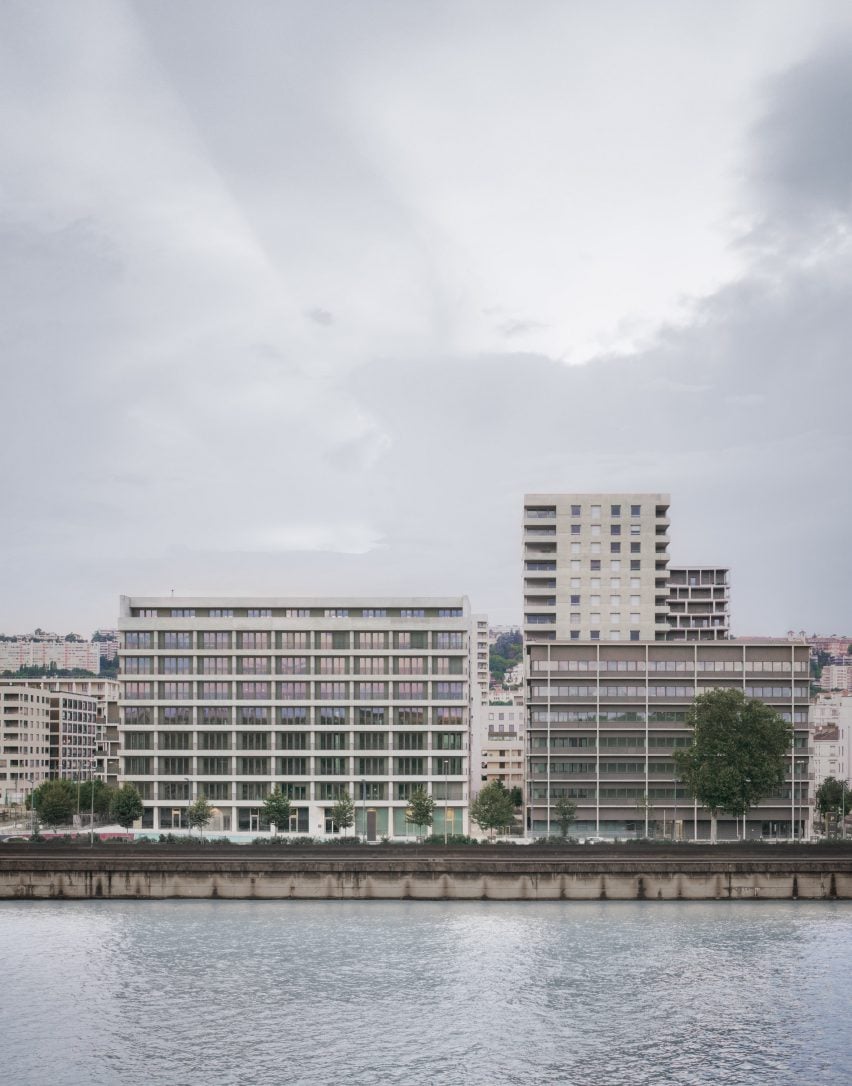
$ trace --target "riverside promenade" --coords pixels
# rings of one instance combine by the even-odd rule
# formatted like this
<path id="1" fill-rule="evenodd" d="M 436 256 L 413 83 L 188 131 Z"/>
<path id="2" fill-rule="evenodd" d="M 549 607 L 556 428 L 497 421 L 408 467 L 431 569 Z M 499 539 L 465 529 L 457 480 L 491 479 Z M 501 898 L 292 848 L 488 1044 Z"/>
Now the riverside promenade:
<path id="1" fill-rule="evenodd" d="M 852 847 L 804 845 L 691 845 L 509 846 L 449 847 L 402 845 L 351 846 L 191 845 L 100 843 L 89 849 L 85 844 L 50 842 L 0 844 L 0 899 L 240 899 L 581 901 L 598 900 L 852 900 Z"/>

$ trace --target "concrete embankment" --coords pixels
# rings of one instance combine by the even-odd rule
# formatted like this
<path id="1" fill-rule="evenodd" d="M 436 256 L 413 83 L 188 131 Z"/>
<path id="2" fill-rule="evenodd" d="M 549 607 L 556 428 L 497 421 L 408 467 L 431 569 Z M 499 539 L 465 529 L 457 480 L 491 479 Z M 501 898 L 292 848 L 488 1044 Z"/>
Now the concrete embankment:
<path id="1" fill-rule="evenodd" d="M 800 847 L 673 849 L 603 848 L 599 849 L 475 848 L 462 850 L 408 847 L 286 849 L 234 847 L 230 849 L 138 847 L 56 848 L 37 846 L 0 847 L 0 899 L 129 899 L 203 898 L 236 899 L 589 900 L 852 900 L 852 851 Z"/>

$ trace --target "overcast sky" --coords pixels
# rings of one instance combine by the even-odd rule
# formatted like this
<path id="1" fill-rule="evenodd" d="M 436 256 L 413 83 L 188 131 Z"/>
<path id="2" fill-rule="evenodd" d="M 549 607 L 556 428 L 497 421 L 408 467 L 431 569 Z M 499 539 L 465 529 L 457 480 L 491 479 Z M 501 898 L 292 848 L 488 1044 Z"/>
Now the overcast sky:
<path id="1" fill-rule="evenodd" d="M 498 624 L 521 620 L 521 501 L 524 491 L 652 490 L 672 493 L 672 561 L 731 565 L 734 633 L 852 632 L 849 465 L 852 394 L 852 4 L 778 2 L 374 2 L 43 2 L 4 0 L 0 6 L 0 396 L 0 631 L 113 626 L 120 594 L 466 594 Z"/>

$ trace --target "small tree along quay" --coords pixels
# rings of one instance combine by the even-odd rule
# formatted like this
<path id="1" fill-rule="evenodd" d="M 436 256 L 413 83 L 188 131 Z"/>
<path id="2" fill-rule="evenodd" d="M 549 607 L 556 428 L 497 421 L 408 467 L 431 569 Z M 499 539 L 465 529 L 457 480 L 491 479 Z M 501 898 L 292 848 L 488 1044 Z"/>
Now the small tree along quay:
<path id="1" fill-rule="evenodd" d="M 792 727 L 764 702 L 746 698 L 740 690 L 718 689 L 697 696 L 689 711 L 686 723 L 694 732 L 693 746 L 675 754 L 674 758 L 680 777 L 696 798 L 711 814 L 711 842 L 716 843 L 718 811 L 726 811 L 736 818 L 742 816 L 783 782 L 791 745 Z"/>
<path id="2" fill-rule="evenodd" d="M 484 786 L 470 805 L 470 817 L 482 830 L 490 830 L 492 839 L 494 830 L 511 826 L 514 822 L 515 812 L 511 794 L 500 781 L 494 781 Z"/>
<path id="3" fill-rule="evenodd" d="M 95 815 L 102 819 L 108 818 L 111 813 L 111 808 L 115 790 L 99 779 L 81 782 L 77 785 L 78 799 L 78 806 L 80 811 L 87 812 L 94 810 Z"/>
<path id="4" fill-rule="evenodd" d="M 117 789 L 113 792 L 111 806 L 111 817 L 125 829 L 130 829 L 133 825 L 143 814 L 143 802 L 137 789 L 132 784 L 126 784 L 122 787 Z"/>
<path id="5" fill-rule="evenodd" d="M 267 796 L 264 802 L 264 814 L 268 822 L 275 825 L 277 834 L 288 831 L 291 811 L 290 799 L 282 793 L 280 787 L 276 786 L 272 793 Z"/>
<path id="6" fill-rule="evenodd" d="M 564 797 L 560 797 L 557 801 L 554 807 L 554 812 L 560 828 L 560 836 L 564 841 L 568 836 L 570 828 L 574 821 L 576 816 L 576 803 Z"/>
<path id="7" fill-rule="evenodd" d="M 405 818 L 407 823 L 417 826 L 421 835 L 424 826 L 429 827 L 433 824 L 435 803 L 433 797 L 422 788 L 418 788 L 411 793 L 408 806 L 405 812 Z"/>
<path id="8" fill-rule="evenodd" d="M 31 804 L 35 809 L 41 822 L 54 829 L 61 825 L 70 823 L 77 806 L 76 786 L 72 782 L 60 779 L 46 781 L 35 788 L 30 798 Z"/>
<path id="9" fill-rule="evenodd" d="M 338 799 L 331 809 L 331 818 L 335 826 L 340 830 L 344 831 L 354 825 L 355 815 L 355 810 L 353 801 L 348 791 L 344 791 Z"/>
<path id="10" fill-rule="evenodd" d="M 830 776 L 825 779 L 817 790 L 815 798 L 817 808 L 822 816 L 825 826 L 826 833 L 828 833 L 829 821 L 829 816 L 833 816 L 835 820 L 842 824 L 846 814 L 852 812 L 852 793 L 846 781 L 842 781 Z"/>
<path id="11" fill-rule="evenodd" d="M 200 793 L 194 802 L 191 803 L 187 812 L 187 817 L 190 829 L 195 828 L 199 829 L 201 836 L 203 836 L 203 830 L 210 821 L 213 815 L 213 809 L 204 794 Z"/>

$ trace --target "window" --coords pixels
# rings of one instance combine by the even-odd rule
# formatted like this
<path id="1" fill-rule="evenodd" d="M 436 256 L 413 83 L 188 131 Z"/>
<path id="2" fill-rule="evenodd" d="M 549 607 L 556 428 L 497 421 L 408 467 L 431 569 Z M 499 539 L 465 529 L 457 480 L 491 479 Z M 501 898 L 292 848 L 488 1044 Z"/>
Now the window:
<path id="1" fill-rule="evenodd" d="M 189 631 L 169 631 L 162 634 L 162 647 L 165 649 L 188 649 L 192 648 L 192 633 Z"/>
<path id="2" fill-rule="evenodd" d="M 281 707 L 278 711 L 279 721 L 281 725 L 288 726 L 303 726 L 307 724 L 308 714 L 307 707 Z"/>
<path id="3" fill-rule="evenodd" d="M 630 552 L 633 554 L 637 554 L 641 553 L 641 544 L 637 542 L 631 542 L 630 547 Z"/>
<path id="4" fill-rule="evenodd" d="M 581 578 L 571 578 L 569 583 L 571 588 L 580 588 L 581 584 Z"/>
<path id="5" fill-rule="evenodd" d="M 206 675 L 213 674 L 226 674 L 230 673 L 231 667 L 231 661 L 229 657 L 200 657 L 201 673 Z"/>
<path id="6" fill-rule="evenodd" d="M 158 618 L 158 613 L 157 609 L 143 609 L 138 609 L 137 615 L 138 617 L 147 618 Z"/>
<path id="7" fill-rule="evenodd" d="M 641 533 L 641 524 L 635 523 L 630 525 L 630 536 L 639 536 Z"/>
<path id="8" fill-rule="evenodd" d="M 153 684 L 149 682 L 126 682 L 124 688 L 124 692 L 126 700 L 131 700 L 148 699 L 153 697 Z"/>
<path id="9" fill-rule="evenodd" d="M 631 625 L 638 625 L 641 621 L 639 613 L 631 613 L 629 617 Z"/>
<path id="10" fill-rule="evenodd" d="M 437 649 L 460 649 L 464 648 L 463 635 L 462 631 L 453 631 L 451 632 L 436 632 L 434 635 L 434 647 Z"/>
<path id="11" fill-rule="evenodd" d="M 268 708 L 259 706 L 241 706 L 238 710 L 238 716 L 237 723 L 241 725 L 246 725 L 259 727 L 261 726 L 268 727 L 269 722 L 268 715 Z"/>
<path id="12" fill-rule="evenodd" d="M 422 609 L 400 609 L 400 618 L 421 618 L 425 617 L 425 611 Z"/>
<path id="13" fill-rule="evenodd" d="M 348 718 L 347 710 L 345 707 L 331 706 L 322 706 L 317 711 L 317 722 L 320 726 L 327 727 L 340 727 L 346 725 Z"/>
<path id="14" fill-rule="evenodd" d="M 215 617 L 219 618 L 226 617 L 233 617 L 234 614 L 233 609 L 209 609 L 209 617 Z"/>
<path id="15" fill-rule="evenodd" d="M 449 618 L 459 618 L 463 617 L 463 612 L 461 608 L 444 608 L 442 609 L 438 609 L 437 614 L 438 617 Z"/>
<path id="16" fill-rule="evenodd" d="M 572 517 L 579 517 L 581 514 L 581 506 L 576 504 L 572 504 L 570 508 Z"/>
<path id="17" fill-rule="evenodd" d="M 396 685 L 396 697 L 400 700 L 421 700 L 425 698 L 426 694 L 426 684 L 423 682 L 401 682 Z"/>
<path id="18" fill-rule="evenodd" d="M 592 542 L 590 546 L 590 550 L 591 554 L 595 555 L 599 555 L 601 552 L 601 546 L 600 542 Z"/>
<path id="19" fill-rule="evenodd" d="M 137 631 L 135 632 L 129 632 L 125 633 L 125 647 L 131 649 L 148 649 L 153 648 L 153 634 L 149 631 Z"/>
<path id="20" fill-rule="evenodd" d="M 247 674 L 269 674 L 271 669 L 271 661 L 269 657 L 240 657 L 238 661 L 240 673 Z"/>
<path id="21" fill-rule="evenodd" d="M 440 681 L 434 684 L 435 696 L 438 699 L 446 699 L 459 700 L 464 697 L 464 684 L 461 682 L 444 682 Z"/>
<path id="22" fill-rule="evenodd" d="M 570 570 L 573 572 L 579 572 L 581 567 L 580 560 L 570 560 Z"/>
<path id="23" fill-rule="evenodd" d="M 217 707 L 205 706 L 200 711 L 200 722 L 205 726 L 216 726 L 229 727 L 231 723 L 230 709 L 226 707 Z"/>
<path id="24" fill-rule="evenodd" d="M 637 517 L 641 516 L 641 505 L 631 505 L 630 510 L 632 516 Z"/>
<path id="25" fill-rule="evenodd" d="M 362 618 L 382 618 L 387 617 L 387 609 L 364 609 L 362 612 Z"/>
<path id="26" fill-rule="evenodd" d="M 593 571 L 600 571 L 601 567 L 601 561 L 598 559 L 592 559 L 590 562 L 590 569 Z"/>
<path id="27" fill-rule="evenodd" d="M 591 595 L 589 601 L 591 606 L 596 606 L 600 605 L 600 595 Z"/>
<path id="28" fill-rule="evenodd" d="M 230 698 L 231 694 L 230 690 L 231 684 L 227 682 L 203 682 L 199 684 L 200 688 L 200 696 L 202 700 L 209 700 L 226 699 Z"/>
<path id="29" fill-rule="evenodd" d="M 621 515 L 621 508 L 620 504 L 611 504 L 611 514 L 613 517 L 617 517 Z"/>
<path id="30" fill-rule="evenodd" d="M 215 649 L 229 649 L 231 646 L 231 636 L 229 632 L 223 632 L 205 631 L 200 633 L 201 643 L 201 647 L 206 650 Z"/>
<path id="31" fill-rule="evenodd" d="M 355 647 L 360 650 L 383 649 L 387 647 L 386 636 L 385 632 L 381 631 L 360 631 L 355 634 Z"/>
<path id="32" fill-rule="evenodd" d="M 570 615 L 570 621 L 572 625 L 579 625 L 581 621 L 581 614 L 578 612 L 572 612 Z"/>
<path id="33" fill-rule="evenodd" d="M 572 536 L 579 536 L 581 533 L 581 525 L 578 523 L 572 523 L 570 528 L 570 532 Z"/>
<path id="34" fill-rule="evenodd" d="M 618 595 L 610 595 L 610 606 L 620 607 L 621 603 L 621 597 Z"/>
<path id="35" fill-rule="evenodd" d="M 265 650 L 270 648 L 270 631 L 245 631 L 238 634 L 238 647 L 244 649 L 253 650 Z"/>
<path id="36" fill-rule="evenodd" d="M 641 584 L 641 578 L 631 577 L 629 583 L 629 587 L 632 589 L 636 589 L 640 588 Z"/>
<path id="37" fill-rule="evenodd" d="M 592 519 L 600 519 L 601 513 L 601 506 L 592 504 L 591 509 L 591 515 Z"/>
<path id="38" fill-rule="evenodd" d="M 358 707 L 356 711 L 356 722 L 359 726 L 382 727 L 385 725 L 385 709 L 381 707 Z"/>
<path id="39" fill-rule="evenodd" d="M 570 604 L 573 606 L 579 606 L 581 601 L 580 595 L 570 595 Z"/>
<path id="40" fill-rule="evenodd" d="M 286 650 L 295 649 L 305 649 L 309 648 L 309 633 L 305 631 L 283 631 L 280 636 L 281 638 L 281 648 Z"/>
<path id="41" fill-rule="evenodd" d="M 358 700 L 384 700 L 388 697 L 387 690 L 387 684 L 383 682 L 361 682 L 356 685 L 356 696 Z"/>
<path id="42" fill-rule="evenodd" d="M 324 675 L 333 674 L 346 674 L 348 661 L 345 657 L 318 657 L 316 664 L 316 673 Z"/>
<path id="43" fill-rule="evenodd" d="M 630 560 L 630 571 L 641 571 L 641 560 Z"/>
<path id="44" fill-rule="evenodd" d="M 590 631 L 590 640 L 600 640 L 600 630 L 594 629 Z"/>
<path id="45" fill-rule="evenodd" d="M 268 608 L 262 608 L 258 609 L 247 609 L 247 617 L 251 618 L 268 617 L 272 617 L 272 611 Z"/>
<path id="46" fill-rule="evenodd" d="M 386 657 L 356 657 L 358 673 L 364 675 L 382 675 L 386 673 Z"/>
<path id="47" fill-rule="evenodd" d="M 271 695 L 271 685 L 269 682 L 255 681 L 249 682 L 241 682 L 237 684 L 239 698 L 248 700 L 265 699 L 269 699 Z"/>
<path id="48" fill-rule="evenodd" d="M 398 657 L 395 661 L 395 669 L 398 674 L 409 675 L 421 675 L 426 673 L 426 662 L 425 658 L 419 657 Z"/>
<path id="49" fill-rule="evenodd" d="M 616 572 L 620 572 L 621 564 L 620 560 L 612 560 L 610 564 L 611 571 Z"/>
<path id="50" fill-rule="evenodd" d="M 570 639 L 575 640 L 579 640 L 580 634 L 580 630 L 570 630 Z"/>
<path id="51" fill-rule="evenodd" d="M 620 615 L 619 611 L 614 613 L 610 613 L 610 626 L 617 626 L 620 621 Z"/>
<path id="52" fill-rule="evenodd" d="M 153 658 L 149 657 L 125 657 L 122 666 L 124 674 L 153 674 Z"/>
<path id="53" fill-rule="evenodd" d="M 436 710 L 435 722 L 440 725 L 451 725 L 458 726 L 464 724 L 464 716 L 462 707 L 441 707 Z"/>
<path id="54" fill-rule="evenodd" d="M 590 586 L 592 590 L 599 590 L 601 587 L 601 578 L 591 578 L 590 582 Z"/>
<path id="55" fill-rule="evenodd" d="M 327 700 L 342 700 L 348 698 L 348 683 L 344 682 L 321 682 L 317 684 L 317 695 L 320 699 Z"/>
<path id="56" fill-rule="evenodd" d="M 570 546 L 570 554 L 581 554 L 581 547 L 580 543 L 574 543 L 572 542 Z"/>
<path id="57" fill-rule="evenodd" d="M 304 674 L 308 673 L 308 657 L 284 656 L 286 657 L 278 657 L 277 666 L 278 673 L 287 675 Z"/>
<path id="58" fill-rule="evenodd" d="M 305 682 L 282 682 L 278 684 L 278 698 L 281 700 L 305 700 L 307 697 L 308 684 Z"/>
<path id="59" fill-rule="evenodd" d="M 172 618 L 190 618 L 195 617 L 195 609 L 172 609 L 170 613 Z"/>
<path id="60" fill-rule="evenodd" d="M 593 612 L 590 616 L 591 623 L 598 624 L 600 623 L 600 612 Z"/>
<path id="61" fill-rule="evenodd" d="M 421 727 L 425 725 L 425 709 L 421 707 L 401 708 L 395 709 L 395 714 L 396 724 L 400 726 L 408 726 Z"/>
<path id="62" fill-rule="evenodd" d="M 345 618 L 349 617 L 349 613 L 348 609 L 342 608 L 338 608 L 334 609 L 326 609 L 324 612 L 324 617 L 329 618 Z"/>
<path id="63" fill-rule="evenodd" d="M 610 545 L 610 554 L 620 554 L 621 550 L 621 546 L 620 542 L 612 542 Z"/>
<path id="64" fill-rule="evenodd" d="M 599 537 L 601 533 L 601 528 L 600 524 L 592 524 L 591 529 L 591 535 L 594 537 Z"/>
<path id="65" fill-rule="evenodd" d="M 192 670 L 191 665 L 192 661 L 190 657 L 163 657 L 163 673 L 168 674 L 190 674 Z"/>
<path id="66" fill-rule="evenodd" d="M 310 610 L 302 608 L 289 608 L 284 610 L 284 617 L 289 619 L 298 618 L 310 618 Z"/>
<path id="67" fill-rule="evenodd" d="M 167 682 L 162 685 L 164 700 L 189 700 L 192 696 L 192 682 Z"/>
<path id="68" fill-rule="evenodd" d="M 611 524 L 610 528 L 610 532 L 611 536 L 620 536 L 621 532 L 621 524 Z"/>

